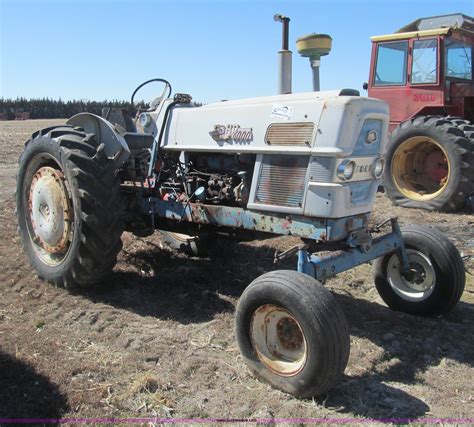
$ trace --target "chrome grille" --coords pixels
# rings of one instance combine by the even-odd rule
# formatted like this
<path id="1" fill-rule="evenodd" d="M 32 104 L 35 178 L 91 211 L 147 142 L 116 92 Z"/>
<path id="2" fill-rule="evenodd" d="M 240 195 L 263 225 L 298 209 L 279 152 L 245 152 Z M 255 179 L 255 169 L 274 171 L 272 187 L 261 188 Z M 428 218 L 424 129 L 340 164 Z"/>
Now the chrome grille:
<path id="1" fill-rule="evenodd" d="M 296 156 L 264 155 L 258 181 L 256 195 L 256 203 L 290 207 L 301 207 L 303 202 L 306 174 L 309 160 L 307 156 Z"/>
<path id="2" fill-rule="evenodd" d="M 311 145 L 314 126 L 314 122 L 304 122 L 300 123 L 279 123 L 271 124 L 267 129 L 265 140 L 266 144 L 270 145 L 293 146 L 307 146 Z"/>
<path id="3" fill-rule="evenodd" d="M 336 168 L 336 164 L 338 159 L 334 157 L 313 157 L 310 166 L 309 179 L 314 182 L 332 182 L 334 178 Z"/>

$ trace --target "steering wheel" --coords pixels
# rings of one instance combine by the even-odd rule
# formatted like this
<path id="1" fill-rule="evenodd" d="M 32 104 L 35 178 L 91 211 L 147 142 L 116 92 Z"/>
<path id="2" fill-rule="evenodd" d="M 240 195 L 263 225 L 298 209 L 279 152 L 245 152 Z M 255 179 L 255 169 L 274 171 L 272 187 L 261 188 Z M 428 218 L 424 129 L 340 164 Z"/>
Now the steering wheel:
<path id="1" fill-rule="evenodd" d="M 160 96 L 154 98 L 150 103 L 150 109 L 137 109 L 137 115 L 142 112 L 150 112 L 156 110 L 156 109 L 161 101 L 165 96 L 166 91 L 168 91 L 167 97 L 171 96 L 172 90 L 171 84 L 167 80 L 159 78 L 155 78 L 144 82 L 137 87 L 132 94 L 130 103 L 133 108 L 134 106 L 134 99 L 136 94 L 141 88 L 150 83 L 155 82 L 159 82 L 164 83 L 164 88 Z"/>

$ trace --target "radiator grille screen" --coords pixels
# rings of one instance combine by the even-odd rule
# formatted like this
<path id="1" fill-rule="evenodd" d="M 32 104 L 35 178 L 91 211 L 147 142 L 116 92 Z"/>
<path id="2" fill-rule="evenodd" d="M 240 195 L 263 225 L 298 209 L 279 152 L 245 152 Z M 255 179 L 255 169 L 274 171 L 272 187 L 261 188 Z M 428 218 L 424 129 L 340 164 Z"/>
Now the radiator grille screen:
<path id="1" fill-rule="evenodd" d="M 316 182 L 332 182 L 334 179 L 335 172 L 338 159 L 334 157 L 314 157 L 311 162 L 310 167 L 310 180 Z"/>
<path id="2" fill-rule="evenodd" d="M 305 181 L 308 165 L 309 158 L 305 156 L 264 155 L 262 163 L 256 193 L 256 203 L 290 207 L 302 207 L 305 188 Z"/>
<path id="3" fill-rule="evenodd" d="M 265 142 L 269 145 L 286 146 L 307 146 L 311 145 L 314 126 L 314 123 L 310 122 L 304 122 L 302 123 L 280 123 L 272 124 L 268 127 L 265 138 Z"/>

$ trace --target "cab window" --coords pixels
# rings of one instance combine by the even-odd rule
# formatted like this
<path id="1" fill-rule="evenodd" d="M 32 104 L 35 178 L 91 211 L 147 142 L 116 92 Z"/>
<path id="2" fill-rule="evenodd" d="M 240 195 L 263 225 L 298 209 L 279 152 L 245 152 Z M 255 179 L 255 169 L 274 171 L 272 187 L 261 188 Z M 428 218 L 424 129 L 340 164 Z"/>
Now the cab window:
<path id="1" fill-rule="evenodd" d="M 411 81 L 412 84 L 432 84 L 437 82 L 437 39 L 429 39 L 427 40 L 420 40 L 414 41 L 413 46 Z"/>
<path id="2" fill-rule="evenodd" d="M 379 43 L 377 49 L 377 58 L 374 79 L 374 86 L 406 85 L 407 63 L 408 41 L 398 41 L 393 42 Z"/>
<path id="3" fill-rule="evenodd" d="M 472 80 L 472 46 L 462 42 L 450 39 L 446 39 L 445 46 L 446 51 L 445 53 L 446 59 L 445 57 L 446 68 L 445 73 L 447 77 L 457 78 L 467 80 Z"/>

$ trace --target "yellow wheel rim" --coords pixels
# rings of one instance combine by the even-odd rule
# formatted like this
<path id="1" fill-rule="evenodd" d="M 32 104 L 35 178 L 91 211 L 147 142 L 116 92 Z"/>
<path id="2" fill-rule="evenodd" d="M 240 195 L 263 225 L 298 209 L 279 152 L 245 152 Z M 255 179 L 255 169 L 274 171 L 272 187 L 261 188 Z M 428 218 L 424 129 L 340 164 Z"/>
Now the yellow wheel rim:
<path id="1" fill-rule="evenodd" d="M 441 145 L 435 140 L 429 137 L 423 136 L 417 136 L 408 139 L 398 146 L 394 154 L 392 161 L 392 174 L 394 182 L 398 190 L 406 197 L 412 200 L 421 201 L 425 201 L 433 199 L 443 192 L 447 186 L 451 175 L 451 167 L 447 153 Z"/>

